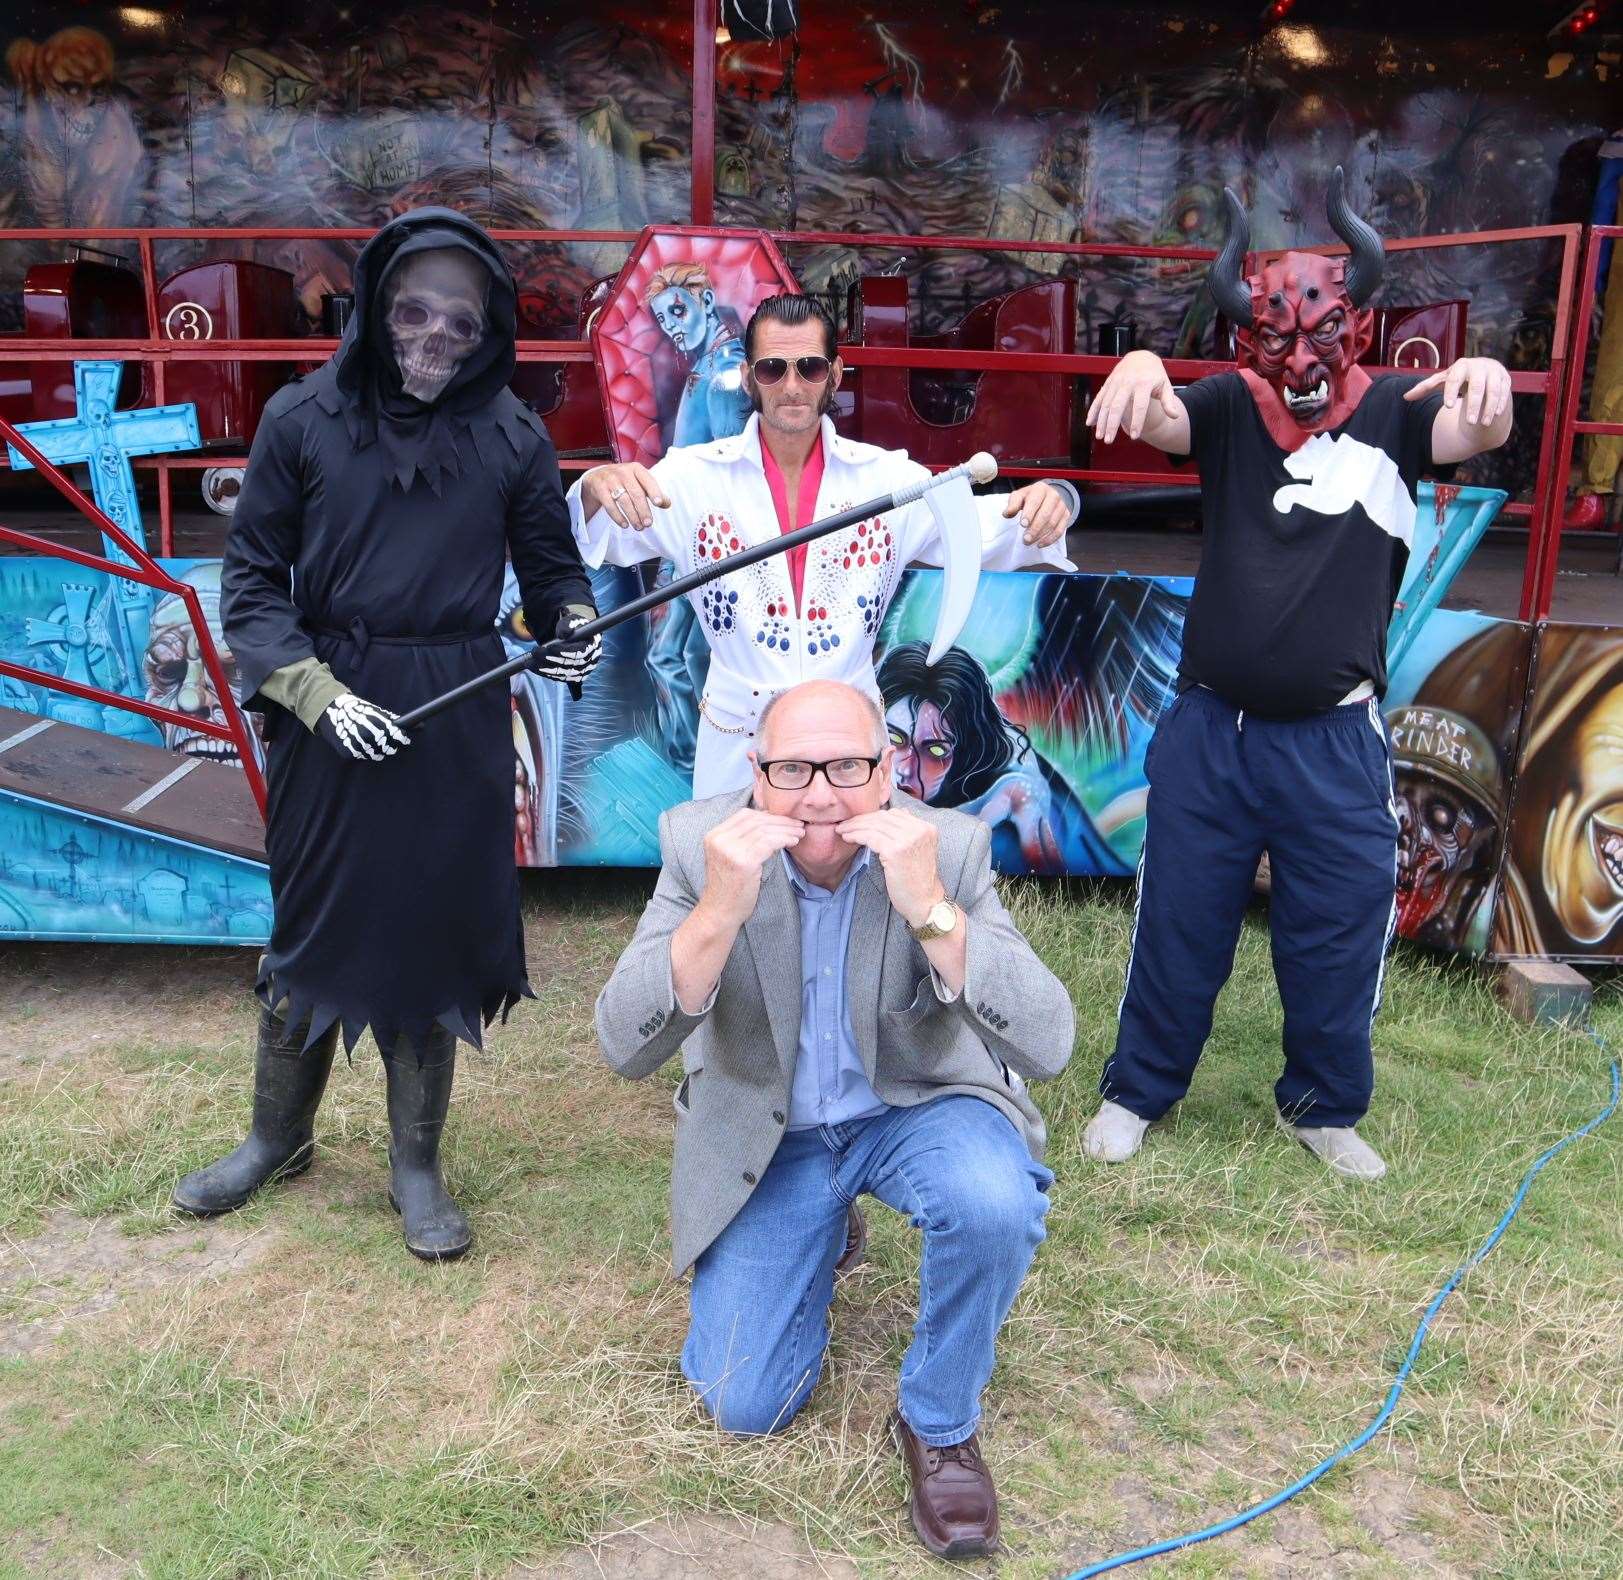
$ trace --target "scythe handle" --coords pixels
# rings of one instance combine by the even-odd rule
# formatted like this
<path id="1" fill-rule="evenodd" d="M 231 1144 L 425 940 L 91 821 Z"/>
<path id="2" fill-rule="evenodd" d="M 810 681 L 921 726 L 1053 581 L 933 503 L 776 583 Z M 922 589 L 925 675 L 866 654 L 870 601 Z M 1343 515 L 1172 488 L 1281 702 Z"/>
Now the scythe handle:
<path id="1" fill-rule="evenodd" d="M 912 504 L 930 490 L 962 477 L 985 483 L 996 475 L 996 462 L 982 451 L 965 463 L 859 505 L 853 506 L 796 530 L 732 554 L 652 590 L 571 631 L 567 638 L 551 638 L 526 655 L 510 660 L 418 706 L 400 717 L 400 726 L 409 729 L 489 685 L 504 681 L 532 667 L 545 654 L 604 632 L 724 576 L 864 520 Z"/>

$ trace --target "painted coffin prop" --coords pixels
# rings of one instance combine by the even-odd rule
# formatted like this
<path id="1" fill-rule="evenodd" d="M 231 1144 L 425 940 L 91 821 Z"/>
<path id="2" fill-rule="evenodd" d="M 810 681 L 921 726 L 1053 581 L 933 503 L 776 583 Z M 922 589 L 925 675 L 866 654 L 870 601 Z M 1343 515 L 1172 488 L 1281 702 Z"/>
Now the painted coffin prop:
<path id="1" fill-rule="evenodd" d="M 604 396 L 612 444 L 618 459 L 652 465 L 671 445 L 699 443 L 741 431 L 749 411 L 742 387 L 743 329 L 759 302 L 769 296 L 800 289 L 765 232 L 719 232 L 698 227 L 646 229 L 614 282 L 607 301 L 593 323 L 590 338 Z"/>

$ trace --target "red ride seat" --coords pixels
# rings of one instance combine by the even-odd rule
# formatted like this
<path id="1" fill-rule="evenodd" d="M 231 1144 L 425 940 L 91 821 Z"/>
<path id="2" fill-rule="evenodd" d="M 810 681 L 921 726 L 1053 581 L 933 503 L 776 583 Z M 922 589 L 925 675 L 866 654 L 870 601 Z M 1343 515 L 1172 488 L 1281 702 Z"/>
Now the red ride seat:
<path id="1" fill-rule="evenodd" d="M 982 448 L 1009 465 L 1069 465 L 1075 379 L 1066 375 L 870 367 L 851 370 L 849 416 L 842 425 L 851 438 L 890 449 L 900 448 L 925 465 L 956 464 Z M 943 334 L 908 337 L 909 282 L 903 275 L 866 276 L 850 291 L 851 342 L 870 347 L 906 347 L 1070 354 L 1076 346 L 1075 284 L 1066 278 L 1044 281 L 978 304 L 955 328 Z"/>
<path id="2" fill-rule="evenodd" d="M 134 270 L 85 259 L 71 262 L 33 265 L 26 273 L 23 292 L 24 320 L 23 337 L 36 339 L 142 339 L 149 333 L 141 278 Z M 0 363 L 0 415 L 13 423 L 62 419 L 76 415 L 73 361 Z M 121 410 L 151 402 L 141 363 L 132 360 L 126 365 L 120 383 L 118 403 Z"/>
<path id="3" fill-rule="evenodd" d="M 242 259 L 219 259 L 186 267 L 166 279 L 158 290 L 159 337 L 178 342 L 217 340 L 291 339 L 296 335 L 297 313 L 294 276 L 285 270 Z M 170 363 L 165 376 L 165 403 L 194 402 L 203 444 L 223 444 L 243 452 L 250 446 L 267 400 L 293 376 L 292 362 L 248 361 L 195 362 L 178 360 Z"/>
<path id="4" fill-rule="evenodd" d="M 1428 373 L 1445 368 L 1466 354 L 1467 300 L 1460 299 L 1413 306 L 1383 306 L 1374 309 L 1374 332 L 1369 353 L 1362 360 L 1366 365 L 1397 367 Z"/>
<path id="5" fill-rule="evenodd" d="M 510 386 L 542 418 L 559 456 L 579 458 L 611 458 L 610 440 L 594 361 L 560 363 L 520 362 Z M 581 299 L 575 323 L 576 337 L 585 343 L 594 317 L 609 297 L 615 275 L 597 280 Z M 521 303 L 518 340 L 559 339 L 557 332 L 530 320 Z"/>

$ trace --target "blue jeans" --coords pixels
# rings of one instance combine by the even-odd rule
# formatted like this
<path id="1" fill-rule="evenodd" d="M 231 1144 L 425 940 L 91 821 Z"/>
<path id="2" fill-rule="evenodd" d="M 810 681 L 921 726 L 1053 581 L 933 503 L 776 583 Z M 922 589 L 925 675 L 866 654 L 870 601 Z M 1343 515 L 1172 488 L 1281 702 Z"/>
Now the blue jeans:
<path id="1" fill-rule="evenodd" d="M 836 1263 L 844 1244 L 847 1207 L 866 1191 L 907 1216 L 923 1233 L 919 1314 L 900 1374 L 899 1407 L 904 1420 L 925 1443 L 938 1447 L 960 1442 L 978 1427 L 981 1393 L 994 1367 L 995 1340 L 1044 1233 L 1051 1172 L 1032 1158 L 1018 1130 L 996 1107 L 977 1098 L 955 1094 L 914 1107 L 891 1107 L 868 1119 L 787 1133 L 745 1206 L 695 1263 L 683 1372 L 721 1428 L 734 1433 L 765 1434 L 784 1428 L 810 1396 L 823 1368 Z"/>

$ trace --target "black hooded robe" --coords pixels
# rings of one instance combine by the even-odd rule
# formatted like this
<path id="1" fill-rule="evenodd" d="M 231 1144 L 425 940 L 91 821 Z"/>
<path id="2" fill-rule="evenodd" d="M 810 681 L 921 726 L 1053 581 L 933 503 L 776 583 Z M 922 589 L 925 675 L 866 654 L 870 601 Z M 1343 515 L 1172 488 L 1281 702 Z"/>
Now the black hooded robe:
<path id="1" fill-rule="evenodd" d="M 503 259 L 480 227 L 450 209 L 408 212 L 381 229 L 357 258 L 354 315 L 336 355 L 317 372 L 276 392 L 257 428 L 222 568 L 222 630 L 238 665 L 243 703 L 266 713 L 267 849 L 275 913 L 256 992 L 294 1027 L 309 1019 L 307 1046 L 337 1021 L 349 1050 L 369 1025 L 382 1045 L 439 1025 L 479 1047 L 482 1027 L 532 991 L 527 983 L 514 848 L 514 760 L 508 687 L 493 685 L 415 729 L 411 745 L 381 763 L 347 760 L 259 690 L 274 671 L 315 656 L 358 696 L 401 713 L 505 660 L 495 621 L 509 551 L 531 630 L 549 636 L 563 607 L 593 600 L 571 531 L 554 449 L 543 425 L 506 387 L 514 369 L 515 287 Z M 409 253 L 446 245 L 468 249 L 490 269 L 487 333 L 434 404 L 405 397 L 383 325 L 382 287 L 393 267 Z"/>

